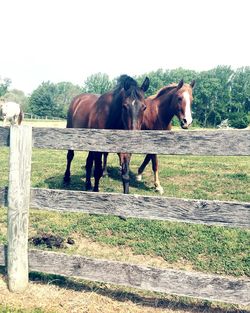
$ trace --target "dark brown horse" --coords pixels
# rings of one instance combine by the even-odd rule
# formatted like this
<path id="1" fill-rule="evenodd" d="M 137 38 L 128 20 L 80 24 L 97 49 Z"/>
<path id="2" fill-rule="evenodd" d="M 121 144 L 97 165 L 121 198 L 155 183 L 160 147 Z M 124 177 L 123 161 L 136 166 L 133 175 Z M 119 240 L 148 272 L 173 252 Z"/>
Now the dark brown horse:
<path id="1" fill-rule="evenodd" d="M 136 81 L 132 78 L 126 75 L 122 75 L 118 80 L 118 84 L 114 90 L 100 96 L 92 94 L 82 94 L 74 98 L 71 103 L 68 111 L 67 128 L 84 128 L 107 129 L 117 129 L 136 130 L 141 129 L 143 114 L 146 108 L 144 96 L 144 92 L 149 88 L 149 78 L 145 79 L 141 87 L 139 87 Z M 95 178 L 94 191 L 99 191 L 99 181 L 103 173 L 102 164 L 102 152 L 89 152 L 86 164 L 86 190 L 92 190 L 91 179 L 91 170 L 94 162 L 95 163 L 94 176 Z M 129 193 L 129 170 L 130 154 L 123 153 L 119 154 L 122 170 L 123 188 L 125 193 Z M 67 159 L 67 166 L 64 177 L 64 182 L 67 183 L 70 181 L 70 167 L 74 154 L 74 150 L 68 150 Z"/>
<path id="2" fill-rule="evenodd" d="M 147 106 L 143 116 L 142 130 L 171 130 L 171 122 L 174 116 L 177 116 L 180 122 L 180 126 L 184 129 L 188 129 L 192 122 L 191 106 L 193 98 L 192 94 L 192 90 L 196 82 L 192 80 L 191 84 L 184 84 L 183 79 L 177 84 L 171 84 L 160 89 L 156 95 L 148 97 L 145 101 Z M 152 169 L 154 173 L 154 180 L 155 190 L 163 194 L 163 189 L 160 184 L 158 170 L 158 159 L 156 154 L 147 154 L 143 162 L 138 170 L 137 180 L 142 181 L 142 174 L 145 168 L 151 160 L 152 162 Z M 106 152 L 104 155 L 104 170 L 106 173 L 107 154 Z"/>

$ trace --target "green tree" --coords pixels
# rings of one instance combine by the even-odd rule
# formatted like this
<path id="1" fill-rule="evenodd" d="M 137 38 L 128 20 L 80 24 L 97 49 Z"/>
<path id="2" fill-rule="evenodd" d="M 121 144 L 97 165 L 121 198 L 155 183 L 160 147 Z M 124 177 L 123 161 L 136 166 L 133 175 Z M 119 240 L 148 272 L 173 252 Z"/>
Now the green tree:
<path id="1" fill-rule="evenodd" d="M 56 88 L 55 84 L 52 83 L 48 81 L 49 82 L 44 82 L 32 93 L 30 98 L 29 101 L 29 105 L 30 111 L 34 114 L 38 116 L 58 117 L 61 113 L 59 107 L 55 102 Z"/>
<path id="2" fill-rule="evenodd" d="M 243 67 L 238 69 L 237 69 L 233 77 L 231 84 L 231 103 L 230 112 L 237 112 L 241 111 L 247 113 L 250 111 L 250 67 Z"/>
<path id="3" fill-rule="evenodd" d="M 218 66 L 217 68 L 207 71 L 200 72 L 197 76 L 196 81 L 194 104 L 193 106 L 194 116 L 200 123 L 204 127 L 212 126 L 214 127 L 220 123 L 224 119 L 228 118 L 228 106 L 230 102 L 230 93 L 229 82 L 233 72 L 231 68 L 227 66 Z"/>
<path id="4" fill-rule="evenodd" d="M 9 87 L 11 84 L 11 80 L 8 78 L 3 78 L 2 80 L 0 76 L 0 97 L 3 97 L 6 93 L 7 92 Z"/>
<path id="5" fill-rule="evenodd" d="M 84 83 L 83 92 L 87 93 L 91 93 L 102 94 L 106 92 L 107 92 L 113 88 L 113 84 L 110 80 L 108 75 L 104 73 L 95 73 L 97 74 L 93 74 L 88 77 L 87 78 Z"/>
<path id="6" fill-rule="evenodd" d="M 60 117 L 66 117 L 69 105 L 73 98 L 81 93 L 82 93 L 82 89 L 80 86 L 72 84 L 71 82 L 60 82 L 56 84 L 55 93 L 53 97 L 54 101 L 56 104 L 60 112 Z"/>
<path id="7" fill-rule="evenodd" d="M 49 82 L 43 82 L 31 95 L 29 102 L 29 111 L 36 115 L 40 116 L 57 117 L 64 118 L 66 117 L 68 108 L 71 101 L 74 97 L 82 92 L 82 90 L 80 87 L 69 82 L 61 82 L 56 84 Z"/>
<path id="8" fill-rule="evenodd" d="M 23 91 L 16 89 L 12 89 L 8 91 L 7 91 L 3 97 L 2 97 L 4 101 L 11 101 L 16 102 L 20 104 L 24 112 L 28 112 L 28 96 L 27 98 Z"/>

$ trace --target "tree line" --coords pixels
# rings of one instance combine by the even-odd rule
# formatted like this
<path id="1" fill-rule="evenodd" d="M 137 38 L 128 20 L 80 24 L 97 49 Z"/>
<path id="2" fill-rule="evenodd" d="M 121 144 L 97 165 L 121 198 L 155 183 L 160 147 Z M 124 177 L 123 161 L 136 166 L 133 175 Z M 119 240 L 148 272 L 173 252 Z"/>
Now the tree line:
<path id="1" fill-rule="evenodd" d="M 160 88 L 171 83 L 176 82 L 183 78 L 186 83 L 190 82 L 195 78 L 196 84 L 194 91 L 194 99 L 192 107 L 194 122 L 197 126 L 208 127 L 215 127 L 225 120 L 227 120 L 230 127 L 243 128 L 247 127 L 250 122 L 250 67 L 244 67 L 234 70 L 229 66 L 217 66 L 216 68 L 206 71 L 197 72 L 197 71 L 180 68 L 172 70 L 167 70 L 160 69 L 134 77 L 138 82 L 142 82 L 146 75 L 150 78 L 150 87 L 145 96 L 154 95 Z M 70 82 L 53 83 L 49 81 L 41 83 L 28 97 L 20 90 L 10 89 L 11 84 L 11 80 L 6 78 L 0 81 L 0 97 L 6 100 L 19 102 L 23 107 L 24 111 L 38 116 L 42 116 L 66 118 L 68 107 L 73 97 L 81 93 L 93 93 L 102 94 L 112 89 L 116 83 L 116 79 L 110 79 L 108 75 L 104 73 L 97 73 L 87 77 L 82 86 L 75 85 Z"/>

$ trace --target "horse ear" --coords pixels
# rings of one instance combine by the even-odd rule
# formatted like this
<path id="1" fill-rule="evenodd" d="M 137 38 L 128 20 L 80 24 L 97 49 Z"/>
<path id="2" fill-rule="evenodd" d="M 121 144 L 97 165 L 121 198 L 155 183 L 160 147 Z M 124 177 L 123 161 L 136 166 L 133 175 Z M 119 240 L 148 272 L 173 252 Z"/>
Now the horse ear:
<path id="1" fill-rule="evenodd" d="M 130 88 L 131 84 L 131 80 L 129 76 L 128 78 L 126 78 L 124 82 L 123 87 L 125 90 L 126 91 Z"/>
<path id="2" fill-rule="evenodd" d="M 183 83 L 184 85 L 184 81 L 185 80 L 181 79 L 178 84 L 177 89 L 178 91 L 181 87 L 182 89 Z"/>
<path id="3" fill-rule="evenodd" d="M 195 79 L 194 81 L 193 79 L 192 82 L 191 81 L 190 85 L 193 89 L 196 83 Z"/>
<path id="4" fill-rule="evenodd" d="M 141 88 L 145 93 L 147 91 L 149 87 L 150 81 L 148 77 L 147 76 L 142 84 Z"/>

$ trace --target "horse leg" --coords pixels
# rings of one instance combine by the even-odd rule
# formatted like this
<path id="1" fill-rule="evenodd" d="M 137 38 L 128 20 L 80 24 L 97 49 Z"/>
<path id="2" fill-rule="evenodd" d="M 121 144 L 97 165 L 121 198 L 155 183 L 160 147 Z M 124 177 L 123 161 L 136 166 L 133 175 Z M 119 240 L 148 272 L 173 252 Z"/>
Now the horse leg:
<path id="1" fill-rule="evenodd" d="M 92 190 L 91 178 L 91 174 L 93 165 L 94 157 L 94 152 L 89 152 L 88 155 L 86 162 L 86 167 L 85 165 L 86 173 L 86 190 L 88 191 Z"/>
<path id="2" fill-rule="evenodd" d="M 122 175 L 123 186 L 123 190 L 125 194 L 128 194 L 129 192 L 129 179 L 130 181 L 129 172 L 129 167 L 131 156 L 131 154 L 125 153 L 119 153 L 120 162 Z"/>
<path id="3" fill-rule="evenodd" d="M 95 165 L 94 174 L 95 182 L 93 191 L 95 192 L 99 192 L 99 183 L 100 179 L 102 176 L 103 171 L 102 166 L 102 152 L 94 152 L 94 157 Z"/>
<path id="4" fill-rule="evenodd" d="M 107 166 L 107 162 L 108 154 L 109 153 L 105 152 L 103 154 L 103 176 L 108 176 Z"/>
<path id="5" fill-rule="evenodd" d="M 138 171 L 138 175 L 136 176 L 136 180 L 138 181 L 142 181 L 142 174 L 144 170 L 150 161 L 152 156 L 151 154 L 147 154 L 143 162 L 139 168 Z"/>
<path id="6" fill-rule="evenodd" d="M 160 193 L 161 194 L 165 193 L 164 192 L 164 191 L 161 185 L 160 184 L 159 178 L 158 163 L 158 159 L 156 154 L 152 154 L 151 156 L 153 157 L 151 157 L 152 163 L 152 169 L 154 173 L 154 179 L 155 191 Z"/>
<path id="7" fill-rule="evenodd" d="M 74 157 L 74 150 L 68 150 L 67 157 L 67 165 L 66 170 L 64 176 L 64 183 L 66 183 L 66 184 L 70 182 L 70 175 L 71 175 L 70 171 L 71 163 Z"/>

